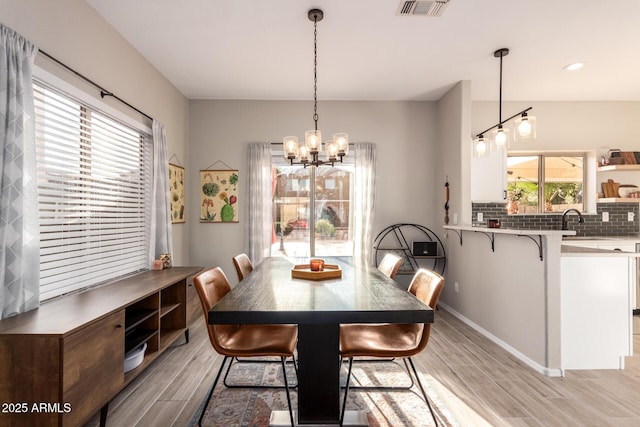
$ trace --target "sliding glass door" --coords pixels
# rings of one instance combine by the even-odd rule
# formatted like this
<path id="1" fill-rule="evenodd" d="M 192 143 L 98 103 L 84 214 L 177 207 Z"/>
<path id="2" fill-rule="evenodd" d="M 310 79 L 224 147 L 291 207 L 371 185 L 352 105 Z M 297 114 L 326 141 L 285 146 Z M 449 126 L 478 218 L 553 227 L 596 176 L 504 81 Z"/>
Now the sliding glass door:
<path id="1" fill-rule="evenodd" d="M 353 217 L 352 205 L 354 176 L 354 166 L 351 159 L 346 158 L 345 162 L 334 166 L 306 167 L 288 165 L 281 155 L 275 153 L 272 159 L 273 169 L 273 193 L 272 214 L 274 230 L 271 249 L 271 256 L 309 257 L 316 256 L 353 256 Z"/>

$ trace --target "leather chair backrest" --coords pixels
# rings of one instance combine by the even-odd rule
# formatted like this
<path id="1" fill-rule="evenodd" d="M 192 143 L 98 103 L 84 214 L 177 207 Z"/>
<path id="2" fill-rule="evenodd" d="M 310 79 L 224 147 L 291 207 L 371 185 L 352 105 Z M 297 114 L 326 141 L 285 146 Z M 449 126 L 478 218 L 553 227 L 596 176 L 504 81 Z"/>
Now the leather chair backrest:
<path id="1" fill-rule="evenodd" d="M 231 290 L 230 285 L 226 276 L 220 267 L 216 267 L 205 271 L 195 276 L 193 280 L 199 297 L 210 340 L 213 347 L 219 353 L 224 355 L 225 351 L 220 344 L 218 338 L 218 334 L 224 334 L 230 332 L 239 327 L 239 325 L 212 325 L 208 323 L 208 313 L 211 308 Z"/>
<path id="2" fill-rule="evenodd" d="M 250 260 L 246 254 L 242 253 L 232 258 L 233 262 L 236 269 L 239 281 L 242 281 L 249 273 L 253 271 L 253 266 Z"/>
<path id="3" fill-rule="evenodd" d="M 425 304 L 435 310 L 437 304 L 444 285 L 444 278 L 440 275 L 428 269 L 419 269 L 414 276 L 409 286 L 408 291 Z M 431 324 L 424 324 L 422 336 L 418 347 L 417 352 L 424 350 L 428 342 L 430 335 Z"/>
<path id="4" fill-rule="evenodd" d="M 388 252 L 383 258 L 381 262 L 378 267 L 381 272 L 392 279 L 394 279 L 402 263 L 402 258 Z"/>
<path id="5" fill-rule="evenodd" d="M 415 274 L 409 286 L 408 291 L 410 292 L 425 304 L 435 310 L 438 301 L 444 285 L 444 278 L 439 274 L 427 269 L 420 269 Z"/>

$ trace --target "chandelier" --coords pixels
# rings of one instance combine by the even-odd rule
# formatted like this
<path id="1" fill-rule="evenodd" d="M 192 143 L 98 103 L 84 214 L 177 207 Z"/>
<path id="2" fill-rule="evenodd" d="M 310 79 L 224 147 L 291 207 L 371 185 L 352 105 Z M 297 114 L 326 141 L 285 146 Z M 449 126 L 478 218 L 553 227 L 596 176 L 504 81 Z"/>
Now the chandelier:
<path id="1" fill-rule="evenodd" d="M 533 107 L 529 107 L 511 116 L 502 121 L 502 69 L 503 57 L 509 55 L 509 49 L 505 48 L 501 48 L 494 52 L 494 57 L 500 57 L 500 77 L 499 100 L 499 119 L 498 123 L 477 134 L 474 140 L 474 154 L 480 157 L 487 155 L 490 151 L 491 143 L 499 150 L 508 149 L 510 145 L 510 129 L 503 126 L 503 124 L 517 117 L 514 121 L 514 136 L 515 140 L 535 139 L 536 135 L 536 118 L 527 114 Z M 486 140 L 484 134 L 492 130 L 491 141 Z"/>
<path id="2" fill-rule="evenodd" d="M 291 165 L 315 166 L 328 165 L 334 166 L 335 162 L 342 162 L 344 156 L 348 155 L 348 134 L 344 133 L 338 133 L 334 134 L 332 139 L 324 142 L 325 160 L 320 160 L 320 154 L 323 148 L 321 132 L 318 128 L 317 97 L 317 23 L 322 20 L 324 15 L 322 10 L 318 9 L 311 9 L 308 13 L 308 17 L 314 24 L 314 111 L 313 118 L 315 125 L 313 130 L 309 130 L 305 132 L 305 143 L 299 145 L 297 136 L 288 136 L 283 138 L 283 145 L 284 157 L 289 161 Z"/>

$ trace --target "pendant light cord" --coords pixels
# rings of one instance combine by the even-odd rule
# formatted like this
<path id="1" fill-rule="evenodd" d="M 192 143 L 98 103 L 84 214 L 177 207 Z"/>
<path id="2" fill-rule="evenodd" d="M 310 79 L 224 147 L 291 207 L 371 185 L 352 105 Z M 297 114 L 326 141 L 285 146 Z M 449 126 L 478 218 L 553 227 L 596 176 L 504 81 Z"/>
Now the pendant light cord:
<path id="1" fill-rule="evenodd" d="M 500 55 L 500 76 L 499 97 L 499 123 L 497 123 L 501 126 L 503 122 L 502 121 L 501 117 L 502 105 L 502 82 L 503 62 L 503 58 L 504 56 L 502 52 Z"/>
<path id="2" fill-rule="evenodd" d="M 318 131 L 318 121 L 319 117 L 317 113 L 317 17 L 318 16 L 314 15 L 314 112 L 313 119 L 315 123 L 315 130 Z"/>

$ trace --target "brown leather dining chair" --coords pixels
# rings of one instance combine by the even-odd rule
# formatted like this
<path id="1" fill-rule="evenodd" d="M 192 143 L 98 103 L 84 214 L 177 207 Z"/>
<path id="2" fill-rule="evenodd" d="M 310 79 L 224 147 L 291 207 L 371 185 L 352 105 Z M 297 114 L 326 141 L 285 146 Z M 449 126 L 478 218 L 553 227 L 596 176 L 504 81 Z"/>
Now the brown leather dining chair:
<path id="1" fill-rule="evenodd" d="M 245 253 L 242 253 L 232 258 L 238 277 L 238 281 L 242 281 L 249 273 L 253 271 L 253 266 L 249 258 Z"/>
<path id="2" fill-rule="evenodd" d="M 222 363 L 207 398 L 206 404 L 200 416 L 199 426 L 201 423 L 214 390 L 226 363 L 229 360 L 226 376 L 227 376 L 234 358 L 241 357 L 276 356 L 280 358 L 291 422 L 293 427 L 294 421 L 289 388 L 286 374 L 285 359 L 293 356 L 297 341 L 298 334 L 296 325 L 272 325 L 268 324 L 232 325 L 213 325 L 208 323 L 208 311 L 231 290 L 231 288 L 226 276 L 219 266 L 205 271 L 194 277 L 194 284 L 200 299 L 210 341 L 215 351 L 224 356 Z"/>
<path id="3" fill-rule="evenodd" d="M 407 372 L 412 376 L 406 361 L 408 361 L 432 416 L 437 427 L 438 425 L 436 417 L 416 370 L 411 357 L 421 352 L 426 348 L 430 335 L 431 323 L 419 324 L 344 324 L 340 326 L 340 349 L 341 357 L 349 359 L 347 379 L 341 414 L 341 425 L 344 418 L 346 404 L 354 357 L 389 358 L 403 358 Z M 435 272 L 425 269 L 420 269 L 415 274 L 409 286 L 408 291 L 434 310 L 444 285 L 444 278 Z"/>
<path id="4" fill-rule="evenodd" d="M 390 278 L 394 279 L 402 263 L 403 259 L 391 253 L 387 253 L 383 258 L 379 265 L 378 264 L 378 269 L 384 274 Z"/>

